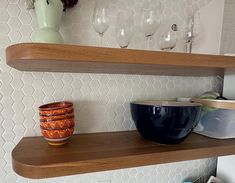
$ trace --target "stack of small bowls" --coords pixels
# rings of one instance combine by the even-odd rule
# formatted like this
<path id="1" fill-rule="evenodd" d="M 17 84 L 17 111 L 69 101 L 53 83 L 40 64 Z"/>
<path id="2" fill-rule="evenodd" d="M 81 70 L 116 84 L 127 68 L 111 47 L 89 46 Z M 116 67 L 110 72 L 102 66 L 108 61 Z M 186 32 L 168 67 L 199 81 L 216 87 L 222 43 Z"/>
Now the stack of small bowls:
<path id="1" fill-rule="evenodd" d="M 63 102 L 52 103 L 44 105 L 43 105 L 39 107 L 40 123 L 41 132 L 44 137 L 48 142 L 48 144 L 55 146 L 58 146 L 66 144 L 69 138 L 73 133 L 74 129 L 74 115 L 73 104 L 74 103 L 65 101 Z"/>

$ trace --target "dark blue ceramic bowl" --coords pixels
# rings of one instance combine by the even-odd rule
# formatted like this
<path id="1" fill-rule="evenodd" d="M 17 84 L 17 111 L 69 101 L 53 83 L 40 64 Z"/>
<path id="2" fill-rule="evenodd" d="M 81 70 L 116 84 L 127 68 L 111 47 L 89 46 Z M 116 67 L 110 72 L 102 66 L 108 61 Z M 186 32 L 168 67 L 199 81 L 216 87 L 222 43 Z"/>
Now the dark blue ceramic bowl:
<path id="1" fill-rule="evenodd" d="M 139 132 L 143 137 L 149 140 L 157 143 L 166 144 L 174 144 L 179 143 L 184 140 L 198 123 L 199 121 L 201 109 L 201 104 L 186 102 L 162 101 L 145 101 L 141 102 L 131 102 L 131 111 L 132 117 Z"/>

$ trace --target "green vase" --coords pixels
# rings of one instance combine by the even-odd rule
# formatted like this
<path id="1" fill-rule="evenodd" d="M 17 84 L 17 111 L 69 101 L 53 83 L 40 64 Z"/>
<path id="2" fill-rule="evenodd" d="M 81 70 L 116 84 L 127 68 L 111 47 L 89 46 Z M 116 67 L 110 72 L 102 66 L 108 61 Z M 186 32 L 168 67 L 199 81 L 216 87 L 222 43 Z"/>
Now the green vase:
<path id="1" fill-rule="evenodd" d="M 63 43 L 64 41 L 59 31 L 63 10 L 63 3 L 59 0 L 48 0 L 49 4 L 48 5 L 47 0 L 35 0 L 34 4 L 37 18 L 40 30 L 37 32 L 33 40 L 34 42 L 51 43 Z"/>

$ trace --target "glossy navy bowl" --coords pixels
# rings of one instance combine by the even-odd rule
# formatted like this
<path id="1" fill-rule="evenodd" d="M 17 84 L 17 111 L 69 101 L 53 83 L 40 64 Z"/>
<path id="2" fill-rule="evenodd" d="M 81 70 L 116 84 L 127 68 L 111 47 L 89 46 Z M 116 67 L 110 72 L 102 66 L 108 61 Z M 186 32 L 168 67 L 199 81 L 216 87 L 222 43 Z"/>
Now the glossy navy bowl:
<path id="1" fill-rule="evenodd" d="M 166 101 L 144 101 L 140 102 L 131 102 L 131 113 L 137 129 L 140 134 L 145 138 L 149 140 L 157 143 L 166 144 L 175 144 L 179 143 L 185 139 L 192 131 L 194 127 L 198 124 L 200 116 L 201 108 L 202 105 L 197 103 L 184 102 Z"/>

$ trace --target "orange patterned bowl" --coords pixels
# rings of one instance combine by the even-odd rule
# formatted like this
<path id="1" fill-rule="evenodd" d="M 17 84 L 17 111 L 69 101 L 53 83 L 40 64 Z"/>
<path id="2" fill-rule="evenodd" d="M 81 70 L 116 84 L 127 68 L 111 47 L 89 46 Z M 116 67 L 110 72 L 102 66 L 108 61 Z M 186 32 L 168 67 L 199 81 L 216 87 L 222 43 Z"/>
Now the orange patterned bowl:
<path id="1" fill-rule="evenodd" d="M 69 137 L 73 134 L 74 128 L 66 128 L 68 129 L 52 130 L 41 129 L 41 132 L 46 140 L 47 140 L 49 145 L 58 146 L 63 145 L 68 142 Z"/>
<path id="2" fill-rule="evenodd" d="M 50 104 L 43 105 L 39 107 L 40 120 L 40 124 L 41 132 L 44 137 L 48 142 L 50 145 L 57 146 L 65 144 L 73 133 L 74 129 L 74 118 L 73 107 L 73 103 L 71 102 L 63 101 L 65 102 L 48 103 Z"/>
<path id="3" fill-rule="evenodd" d="M 68 129 L 53 130 L 41 129 L 41 133 L 42 133 L 44 137 L 51 139 L 58 139 L 68 137 L 72 135 L 74 130 L 74 128 L 66 128 Z"/>
<path id="4" fill-rule="evenodd" d="M 73 128 L 74 126 L 74 117 L 72 116 L 73 117 L 61 120 L 52 121 L 42 122 L 41 120 L 40 124 L 40 128 L 42 129 L 53 130 L 65 129 L 69 128 Z"/>
<path id="5" fill-rule="evenodd" d="M 73 112 L 69 112 L 71 113 L 68 113 L 60 115 L 45 116 L 40 115 L 40 122 L 50 122 L 60 120 L 68 119 L 69 118 L 73 118 L 74 117 L 74 113 Z"/>
<path id="6" fill-rule="evenodd" d="M 64 114 L 73 112 L 73 103 L 71 102 L 63 101 L 65 102 L 48 103 L 50 104 L 43 105 L 39 107 L 39 112 L 40 116 L 45 116 L 58 115 L 62 115 Z"/>

